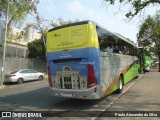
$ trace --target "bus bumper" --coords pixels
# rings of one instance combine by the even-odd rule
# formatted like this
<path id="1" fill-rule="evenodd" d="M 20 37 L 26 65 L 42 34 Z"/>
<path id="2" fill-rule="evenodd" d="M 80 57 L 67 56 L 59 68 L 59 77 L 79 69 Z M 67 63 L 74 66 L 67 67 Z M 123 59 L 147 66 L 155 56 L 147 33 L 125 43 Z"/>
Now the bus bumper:
<path id="1" fill-rule="evenodd" d="M 73 89 L 61 89 L 50 87 L 49 91 L 52 96 L 56 96 L 69 98 L 82 99 L 97 99 L 101 98 L 100 95 L 99 89 L 99 85 L 97 85 L 95 86 L 84 90 L 82 89 L 77 90 Z"/>

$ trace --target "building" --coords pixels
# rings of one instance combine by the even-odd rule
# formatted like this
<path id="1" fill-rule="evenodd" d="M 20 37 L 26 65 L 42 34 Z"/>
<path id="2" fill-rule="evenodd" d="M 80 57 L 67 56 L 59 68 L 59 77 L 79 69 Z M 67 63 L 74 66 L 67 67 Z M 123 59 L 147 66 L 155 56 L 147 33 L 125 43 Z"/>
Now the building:
<path id="1" fill-rule="evenodd" d="M 37 39 L 40 39 L 41 38 L 41 34 L 35 31 L 35 30 L 32 25 L 29 26 L 24 29 L 14 28 L 12 28 L 11 33 L 8 38 L 7 41 L 6 53 L 6 57 L 23 57 L 23 58 L 27 57 L 27 48 L 28 50 L 27 46 L 28 42 L 31 42 Z"/>
<path id="2" fill-rule="evenodd" d="M 41 34 L 40 34 L 36 32 L 35 31 L 34 27 L 31 25 L 28 26 L 24 29 L 26 33 L 24 38 L 24 42 L 28 42 L 26 43 L 34 41 L 36 39 L 40 39 L 41 38 Z"/>

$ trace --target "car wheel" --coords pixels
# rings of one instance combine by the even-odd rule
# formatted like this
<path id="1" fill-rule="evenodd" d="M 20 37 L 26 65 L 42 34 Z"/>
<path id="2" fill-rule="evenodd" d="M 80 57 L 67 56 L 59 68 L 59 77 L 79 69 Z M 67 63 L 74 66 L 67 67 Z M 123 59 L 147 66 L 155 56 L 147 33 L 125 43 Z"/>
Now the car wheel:
<path id="1" fill-rule="evenodd" d="M 18 84 L 22 84 L 23 82 L 23 78 L 19 78 L 17 81 Z"/>
<path id="2" fill-rule="evenodd" d="M 43 76 L 41 74 L 39 77 L 39 80 L 43 80 Z"/>

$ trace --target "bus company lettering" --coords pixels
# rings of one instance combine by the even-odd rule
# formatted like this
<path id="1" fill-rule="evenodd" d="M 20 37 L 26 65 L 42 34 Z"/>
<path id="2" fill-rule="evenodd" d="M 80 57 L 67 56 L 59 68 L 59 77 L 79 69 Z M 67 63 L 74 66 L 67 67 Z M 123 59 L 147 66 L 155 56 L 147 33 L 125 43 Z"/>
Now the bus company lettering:
<path id="1" fill-rule="evenodd" d="M 41 113 L 28 113 L 28 117 L 42 117 Z"/>
<path id="2" fill-rule="evenodd" d="M 12 115 L 12 117 L 42 117 L 41 113 L 27 113 L 29 112 L 25 113 L 18 113 L 20 112 L 16 113 L 18 112 L 13 112 Z"/>

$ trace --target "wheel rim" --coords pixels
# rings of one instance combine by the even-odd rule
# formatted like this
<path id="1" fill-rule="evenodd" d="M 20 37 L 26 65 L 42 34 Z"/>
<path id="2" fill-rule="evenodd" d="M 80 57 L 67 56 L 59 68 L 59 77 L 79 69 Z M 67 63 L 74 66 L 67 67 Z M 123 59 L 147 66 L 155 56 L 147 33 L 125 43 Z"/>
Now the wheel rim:
<path id="1" fill-rule="evenodd" d="M 43 80 L 43 76 L 39 76 L 39 80 Z"/>
<path id="2" fill-rule="evenodd" d="M 23 79 L 19 78 L 21 79 L 18 79 L 18 83 L 21 84 L 23 83 Z"/>
<path id="3" fill-rule="evenodd" d="M 120 78 L 119 88 L 121 91 L 123 86 L 122 79 L 123 78 Z"/>

